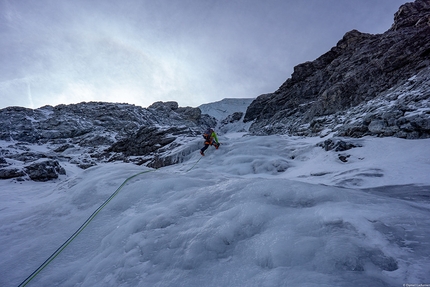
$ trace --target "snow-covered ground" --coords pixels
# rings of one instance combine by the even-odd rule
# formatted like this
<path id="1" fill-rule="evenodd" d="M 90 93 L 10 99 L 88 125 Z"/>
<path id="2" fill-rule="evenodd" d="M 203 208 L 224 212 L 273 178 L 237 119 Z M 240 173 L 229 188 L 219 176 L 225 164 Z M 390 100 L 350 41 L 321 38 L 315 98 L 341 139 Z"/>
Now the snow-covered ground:
<path id="1" fill-rule="evenodd" d="M 203 114 L 207 114 L 215 118 L 220 121 L 225 119 L 228 116 L 235 112 L 240 112 L 245 113 L 248 107 L 254 99 L 252 98 L 224 98 L 223 100 L 206 104 L 200 105 L 199 107 Z"/>
<path id="2" fill-rule="evenodd" d="M 416 283 L 430 283 L 430 140 L 406 140 L 394 138 L 369 138 L 346 140 L 361 146 L 344 152 L 326 151 L 315 144 L 325 140 L 320 138 L 295 138 L 284 136 L 253 137 L 230 133 L 220 136 L 221 146 L 218 151 L 211 147 L 204 158 L 197 151 L 187 156 L 182 163 L 139 175 L 129 181 L 82 232 L 26 286 L 310 286 L 399 286 Z M 0 286 L 18 286 L 79 228 L 84 221 L 129 177 L 147 169 L 132 164 L 118 163 L 102 164 L 82 171 L 67 162 L 61 162 L 68 174 L 54 182 L 40 183 L 32 182 L 0 181 Z M 339 154 L 344 155 L 348 162 L 339 161 Z"/>

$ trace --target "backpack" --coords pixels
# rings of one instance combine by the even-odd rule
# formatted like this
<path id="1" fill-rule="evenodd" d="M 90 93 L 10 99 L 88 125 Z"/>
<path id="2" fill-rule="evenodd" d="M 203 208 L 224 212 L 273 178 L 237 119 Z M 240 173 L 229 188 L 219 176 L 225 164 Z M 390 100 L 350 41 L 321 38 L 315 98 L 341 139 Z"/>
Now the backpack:
<path id="1" fill-rule="evenodd" d="M 209 133 L 205 133 L 204 132 L 203 137 L 205 140 L 210 140 L 211 136 L 211 133 L 207 134 Z"/>
<path id="2" fill-rule="evenodd" d="M 210 140 L 210 139 L 212 135 L 213 130 L 209 129 L 203 134 L 203 138 L 206 140 Z"/>

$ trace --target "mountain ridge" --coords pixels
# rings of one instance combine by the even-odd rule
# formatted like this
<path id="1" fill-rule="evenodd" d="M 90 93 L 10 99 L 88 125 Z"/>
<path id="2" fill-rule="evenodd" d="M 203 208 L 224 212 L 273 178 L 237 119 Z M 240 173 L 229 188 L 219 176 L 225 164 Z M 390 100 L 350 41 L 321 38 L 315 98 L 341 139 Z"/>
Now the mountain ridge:
<path id="1" fill-rule="evenodd" d="M 353 30 L 347 33 L 331 50 L 314 60 L 296 66 L 292 75 L 273 93 L 261 95 L 248 107 L 245 117 L 246 122 L 253 121 L 250 131 L 254 134 L 283 134 L 315 136 L 328 129 L 340 136 L 345 135 L 359 137 L 367 135 L 380 136 L 393 136 L 407 138 L 430 138 L 430 123 L 427 110 L 419 120 L 405 118 L 405 113 L 415 108 L 410 103 L 398 98 L 397 109 L 401 112 L 396 114 L 394 119 L 387 120 L 383 113 L 376 113 L 351 127 L 347 121 L 357 121 L 357 118 L 344 118 L 348 111 L 375 99 L 382 101 L 392 100 L 392 94 L 399 94 L 399 90 L 414 95 L 420 107 L 427 104 L 430 93 L 428 86 L 430 81 L 430 41 L 430 0 L 416 0 L 416 2 L 403 4 L 396 13 L 392 27 L 384 33 L 373 35 Z M 384 125 L 383 129 L 375 130 L 368 127 L 372 121 Z M 414 86 L 407 84 L 412 77 L 414 81 Z M 366 109 L 362 109 L 362 114 L 367 114 Z M 417 92 L 421 93 L 421 97 L 416 97 Z M 405 85 L 409 86 L 409 90 L 404 89 Z"/>

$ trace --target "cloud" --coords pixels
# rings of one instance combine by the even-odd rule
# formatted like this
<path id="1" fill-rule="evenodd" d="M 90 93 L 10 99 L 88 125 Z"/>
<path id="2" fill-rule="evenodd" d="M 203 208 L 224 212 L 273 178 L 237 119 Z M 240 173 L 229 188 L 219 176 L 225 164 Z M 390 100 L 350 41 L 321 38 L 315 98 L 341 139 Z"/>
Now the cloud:
<path id="1" fill-rule="evenodd" d="M 0 61 L 0 108 L 12 105 L 38 107 L 46 104 L 71 103 L 82 101 L 104 101 L 125 102 L 145 106 L 159 100 L 176 100 L 181 105 L 195 106 L 227 97 L 255 97 L 262 93 L 273 92 L 289 77 L 295 65 L 314 59 L 328 50 L 349 30 L 356 29 L 366 32 L 383 32 L 389 28 L 397 8 L 403 2 L 398 0 L 328 1 L 307 0 L 303 1 L 273 1 L 241 0 L 197 1 L 193 0 L 173 1 L 126 0 L 122 1 L 104 0 L 86 1 L 82 0 L 64 1 L 40 0 L 36 1 L 24 0 L 16 1 L 0 0 Z"/>

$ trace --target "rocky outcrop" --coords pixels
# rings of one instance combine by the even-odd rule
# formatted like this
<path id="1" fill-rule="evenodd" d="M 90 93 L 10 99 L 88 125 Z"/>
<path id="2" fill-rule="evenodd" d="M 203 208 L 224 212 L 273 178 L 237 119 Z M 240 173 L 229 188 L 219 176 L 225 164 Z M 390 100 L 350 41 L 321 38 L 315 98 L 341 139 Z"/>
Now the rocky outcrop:
<path id="1" fill-rule="evenodd" d="M 117 142 L 110 147 L 105 151 L 110 152 L 121 153 L 127 156 L 142 156 L 147 155 L 157 150 L 170 144 L 175 141 L 178 135 L 195 136 L 198 134 L 189 129 L 191 128 L 185 126 L 181 127 L 170 127 L 165 129 L 161 129 L 153 126 L 149 127 L 143 127 L 137 131 L 133 137 L 126 138 Z"/>
<path id="2" fill-rule="evenodd" d="M 346 119 L 336 130 L 339 136 L 361 137 L 366 135 L 381 136 L 392 136 L 410 139 L 428 138 L 430 134 L 430 106 L 429 102 L 430 96 L 430 69 L 427 68 L 416 76 L 410 79 L 404 84 L 396 89 L 387 92 L 376 99 L 362 104 L 343 113 Z"/>
<path id="3" fill-rule="evenodd" d="M 44 161 L 32 163 L 24 168 L 24 172 L 34 181 L 46 181 L 58 178 L 59 175 L 65 175 L 66 173 L 64 168 L 60 165 L 58 161 L 54 160 L 44 160 Z"/>
<path id="4" fill-rule="evenodd" d="M 61 166 L 57 160 L 47 159 L 42 160 L 33 162 L 28 165 L 24 166 L 23 168 L 19 167 L 15 167 L 11 165 L 7 167 L 0 167 L 0 179 L 12 179 L 16 178 L 20 180 L 23 180 L 28 177 L 30 179 L 34 181 L 44 182 L 49 180 L 56 179 L 61 175 L 65 175 L 66 173 L 65 169 Z"/>
<path id="5" fill-rule="evenodd" d="M 163 119 L 163 122 L 158 124 L 179 125 L 184 124 L 184 122 L 189 122 L 187 125 L 195 126 L 193 125 L 202 126 L 212 126 L 216 125 L 216 121 L 211 117 L 205 114 L 203 114 L 199 108 L 185 107 L 179 107 L 177 102 L 171 101 L 167 102 L 163 102 L 159 101 L 154 103 L 148 107 L 148 111 L 149 111 L 154 115 L 156 119 Z"/>
<path id="6" fill-rule="evenodd" d="M 413 78 L 415 82 L 415 88 L 404 92 L 412 94 L 420 93 L 419 101 L 426 101 L 429 97 L 429 90 L 421 88 L 428 83 L 430 60 L 430 0 L 416 0 L 415 2 L 402 5 L 396 14 L 393 26 L 386 33 L 375 35 L 367 34 L 354 30 L 349 32 L 329 51 L 312 62 L 306 62 L 295 67 L 292 75 L 276 92 L 259 96 L 248 108 L 244 121 L 254 121 L 249 131 L 259 134 L 287 133 L 297 135 L 317 135 L 327 128 L 326 122 L 333 122 L 333 115 L 340 114 L 379 97 L 385 98 L 391 92 L 398 91 Z M 411 122 L 405 119 L 406 110 L 400 110 L 395 120 L 385 118 L 389 115 L 374 111 L 371 122 L 363 122 L 358 131 L 356 126 L 357 135 L 400 136 L 409 138 L 430 137 L 426 122 L 429 116 L 425 111 L 418 116 L 425 119 Z M 343 119 L 336 121 L 336 133 L 344 124 Z M 389 121 L 397 121 L 396 128 Z M 399 97 L 399 105 L 403 105 L 402 101 Z M 331 116 L 330 120 L 322 119 Z M 391 127 L 389 132 L 385 127 Z M 378 117 L 381 121 L 377 122 Z"/>
<path id="7" fill-rule="evenodd" d="M 164 153 L 175 147 L 180 146 L 186 138 L 192 138 L 208 127 L 216 125 L 216 120 L 209 116 L 202 114 L 200 108 L 179 107 L 177 102 L 157 102 L 147 108 L 126 104 L 96 102 L 82 103 L 69 105 L 47 106 L 37 109 L 30 109 L 18 107 L 10 107 L 0 110 L 0 140 L 12 143 L 8 147 L 1 150 L 0 173 L 0 179 L 18 178 L 23 179 L 29 178 L 35 181 L 43 181 L 57 178 L 64 170 L 61 166 L 61 161 L 67 161 L 84 169 L 94 166 L 99 162 L 119 161 L 134 162 L 140 164 L 152 161 L 155 157 L 162 159 Z M 44 152 L 38 152 L 32 151 L 34 146 L 43 146 Z M 170 163 L 165 160 L 158 160 L 157 166 Z"/>
<path id="8" fill-rule="evenodd" d="M 66 144 L 65 140 L 73 139 L 72 143 L 82 146 L 110 145 L 117 140 L 132 135 L 143 126 L 175 126 L 186 125 L 192 127 L 206 126 L 208 118 L 201 114 L 199 109 L 190 107 L 180 108 L 176 102 L 157 102 L 146 109 L 134 105 L 97 102 L 84 103 L 79 104 L 47 106 L 35 110 L 19 107 L 10 107 L 0 110 L 0 140 L 9 140 L 31 143 L 59 143 Z"/>
<path id="9" fill-rule="evenodd" d="M 105 132 L 117 132 L 119 137 L 123 136 L 136 130 L 140 125 L 147 124 L 152 122 L 152 114 L 144 109 L 131 105 L 110 104 L 106 103 L 91 102 L 69 105 L 45 106 L 36 110 L 18 107 L 8 107 L 0 111 L 0 139 L 25 142 L 30 143 L 61 143 L 68 139 L 73 139 L 73 142 L 79 145 L 84 145 L 92 140 L 95 135 L 99 136 Z M 97 140 L 102 144 L 109 144 L 113 142 L 107 135 L 104 141 Z"/>
<path id="10" fill-rule="evenodd" d="M 347 142 L 341 139 L 331 138 L 333 139 L 328 139 L 323 142 L 316 144 L 321 147 L 326 151 L 343 152 L 352 149 L 352 148 L 361 147 L 361 145 L 355 143 Z M 338 153 L 338 158 L 340 161 L 345 163 L 348 162 L 348 158 L 351 156 L 348 154 L 342 153 Z"/>
<path id="11" fill-rule="evenodd" d="M 0 179 L 5 179 L 20 178 L 26 175 L 25 174 L 22 170 L 21 170 L 17 168 L 1 168 L 0 171 Z"/>
<path id="12" fill-rule="evenodd" d="M 412 3 L 407 3 L 401 6 L 394 16 L 394 23 L 390 29 L 395 31 L 403 28 L 412 27 L 425 27 L 426 25 L 430 25 L 430 18 L 428 12 L 430 9 L 430 3 L 427 1 L 416 1 Z"/>
<path id="13" fill-rule="evenodd" d="M 353 143 L 343 141 L 345 140 L 337 139 L 328 139 L 323 142 L 316 145 L 321 147 L 326 151 L 334 150 L 335 152 L 344 151 L 361 146 Z"/>
<path id="14" fill-rule="evenodd" d="M 241 112 L 234 112 L 234 113 L 228 116 L 224 119 L 221 121 L 221 125 L 225 125 L 231 123 L 237 122 L 238 121 L 243 117 L 243 113 Z"/>

